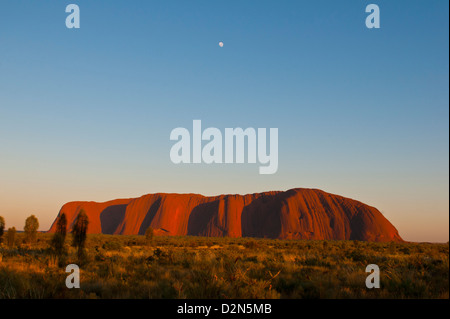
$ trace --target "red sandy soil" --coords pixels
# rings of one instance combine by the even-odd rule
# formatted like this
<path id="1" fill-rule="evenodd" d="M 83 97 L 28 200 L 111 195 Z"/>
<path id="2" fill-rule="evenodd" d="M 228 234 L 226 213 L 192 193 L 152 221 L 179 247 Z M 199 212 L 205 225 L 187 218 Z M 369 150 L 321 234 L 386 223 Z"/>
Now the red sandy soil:
<path id="1" fill-rule="evenodd" d="M 134 199 L 118 199 L 103 203 L 91 202 L 70 202 L 61 207 L 60 214 L 65 212 L 70 229 L 80 209 L 84 209 L 90 219 L 88 233 L 96 233 L 129 235 L 144 234 L 146 229 L 151 226 L 157 235 L 180 236 L 184 235 L 203 236 L 256 237 L 261 238 L 335 240 L 356 240 L 381 242 L 392 241 L 399 242 L 403 241 L 395 227 L 375 208 L 354 200 L 315 189 L 299 189 L 282 192 L 268 192 L 244 195 L 224 195 L 209 197 L 196 194 L 150 194 Z M 56 219 L 49 231 L 54 233 L 56 226 Z"/>

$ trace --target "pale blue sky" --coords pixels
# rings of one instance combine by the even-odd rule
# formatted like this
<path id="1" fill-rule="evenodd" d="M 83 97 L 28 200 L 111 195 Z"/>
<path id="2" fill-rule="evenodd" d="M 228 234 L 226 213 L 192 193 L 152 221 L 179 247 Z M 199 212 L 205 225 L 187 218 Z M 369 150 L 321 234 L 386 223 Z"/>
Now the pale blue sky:
<path id="1" fill-rule="evenodd" d="M 419 241 L 448 241 L 449 199 L 449 66 L 448 1 L 143 1 L 65 1 L 0 0 L 0 214 L 6 218 L 7 226 L 22 228 L 26 217 L 34 213 L 41 219 L 41 228 L 47 230 L 63 203 L 74 200 L 103 201 L 119 197 L 134 197 L 153 192 L 194 192 L 209 195 L 221 193 L 248 193 L 297 187 L 311 187 L 359 200 L 380 209 L 405 239 Z M 276 175 L 258 175 L 258 165 L 174 165 L 169 158 L 171 129 L 181 126 L 191 128 L 193 119 L 201 119 L 204 127 L 279 127 L 279 169 Z M 74 2 L 81 8 L 81 30 L 70 30 L 65 27 L 65 5 Z M 381 10 L 381 30 L 370 30 L 365 27 L 365 5 L 377 3 Z"/>

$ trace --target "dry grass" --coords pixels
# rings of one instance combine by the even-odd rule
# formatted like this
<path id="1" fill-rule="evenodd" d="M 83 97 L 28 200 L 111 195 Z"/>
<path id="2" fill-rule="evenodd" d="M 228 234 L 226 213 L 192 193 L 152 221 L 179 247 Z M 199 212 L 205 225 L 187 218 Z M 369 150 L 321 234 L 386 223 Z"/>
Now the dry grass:
<path id="1" fill-rule="evenodd" d="M 291 241 L 239 238 L 155 237 L 151 246 L 147 245 L 144 236 L 125 236 L 89 235 L 87 243 L 87 259 L 80 263 L 73 248 L 69 247 L 69 254 L 63 263 L 49 253 L 48 247 L 51 235 L 39 234 L 37 243 L 31 246 L 23 244 L 23 234 L 18 234 L 18 247 L 9 250 L 5 245 L 0 246 L 0 298 L 232 298 L 449 298 L 449 244 L 373 243 L 342 241 Z M 68 289 L 65 285 L 65 264 L 78 263 L 81 269 L 81 289 Z M 365 267 L 369 264 L 377 264 L 381 271 L 381 288 L 369 290 L 365 286 Z"/>

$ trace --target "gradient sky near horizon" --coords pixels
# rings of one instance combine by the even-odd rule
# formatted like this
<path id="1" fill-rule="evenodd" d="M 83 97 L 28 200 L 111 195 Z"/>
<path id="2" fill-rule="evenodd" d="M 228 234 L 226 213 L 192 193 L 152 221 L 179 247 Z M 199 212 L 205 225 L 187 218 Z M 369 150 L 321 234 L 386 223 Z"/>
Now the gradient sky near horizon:
<path id="1" fill-rule="evenodd" d="M 27 216 L 34 214 L 40 219 L 41 230 L 48 230 L 63 203 L 76 200 L 104 201 L 117 198 L 135 197 L 154 192 L 199 193 L 206 195 L 283 190 L 298 187 L 314 188 L 356 199 L 379 209 L 396 227 L 404 239 L 414 241 L 448 242 L 449 232 L 449 2 L 441 0 L 425 1 L 235 1 L 202 1 L 0 0 L 0 215 L 5 217 L 7 226 L 22 229 Z M 169 139 L 171 129 L 182 126 L 192 130 L 193 119 L 201 119 L 203 127 L 275 127 L 279 128 L 279 169 L 275 175 L 259 175 L 255 164 L 175 165 L 170 161 L 169 152 L 173 144 Z M 71 3 L 79 4 L 81 12 L 81 28 L 77 30 L 65 28 L 65 6 Z M 377 3 L 381 10 L 381 30 L 367 29 L 365 7 L 371 3 Z"/>

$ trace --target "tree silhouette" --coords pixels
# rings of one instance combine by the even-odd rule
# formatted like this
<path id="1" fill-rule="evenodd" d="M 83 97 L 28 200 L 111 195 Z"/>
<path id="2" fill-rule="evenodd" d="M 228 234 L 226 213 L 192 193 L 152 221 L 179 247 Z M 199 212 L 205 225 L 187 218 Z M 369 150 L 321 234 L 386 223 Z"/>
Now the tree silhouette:
<path id="1" fill-rule="evenodd" d="M 0 218 L 0 243 L 2 243 L 2 238 L 4 234 L 5 225 L 5 221 L 3 217 L 1 215 Z"/>
<path id="2" fill-rule="evenodd" d="M 54 253 L 61 258 L 62 257 L 66 255 L 65 245 L 64 247 L 67 231 L 67 220 L 66 216 L 63 212 L 59 217 L 57 221 L 56 227 L 56 231 L 52 239 L 51 243 L 51 247 Z"/>
<path id="3" fill-rule="evenodd" d="M 15 227 L 11 227 L 13 228 L 9 228 L 7 234 L 7 243 L 9 248 L 13 248 L 15 243 L 15 239 L 16 231 Z"/>
<path id="4" fill-rule="evenodd" d="M 29 243 L 33 243 L 36 241 L 37 235 L 37 231 L 39 227 L 39 223 L 37 218 L 33 215 L 31 215 L 26 219 L 24 228 L 26 241 Z"/>
<path id="5" fill-rule="evenodd" d="M 77 253 L 79 260 L 83 259 L 84 256 L 85 258 L 85 248 L 84 250 L 86 240 L 86 236 L 89 222 L 88 217 L 83 209 L 81 209 L 76 219 L 72 230 L 73 240 L 73 241 L 72 245 L 77 248 Z"/>
<path id="6" fill-rule="evenodd" d="M 154 231 L 152 227 L 148 227 L 146 231 L 145 232 L 145 237 L 148 244 L 151 244 L 153 240 L 154 235 Z"/>

